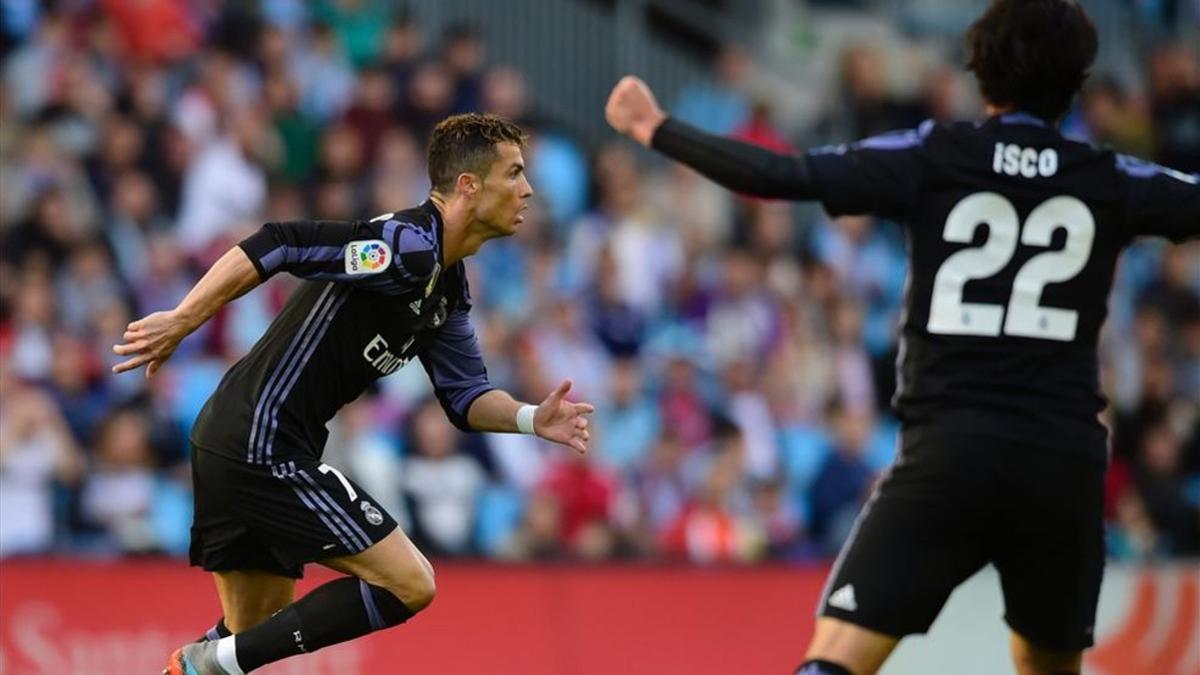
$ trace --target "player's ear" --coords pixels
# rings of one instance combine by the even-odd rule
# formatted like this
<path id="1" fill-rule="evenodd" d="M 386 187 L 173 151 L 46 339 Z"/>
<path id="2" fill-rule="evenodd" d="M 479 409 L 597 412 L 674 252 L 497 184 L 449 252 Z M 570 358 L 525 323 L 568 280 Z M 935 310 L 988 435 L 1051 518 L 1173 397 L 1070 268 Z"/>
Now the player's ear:
<path id="1" fill-rule="evenodd" d="M 465 172 L 458 175 L 456 182 L 456 191 L 460 194 L 469 196 L 473 196 L 478 193 L 482 186 L 479 177 L 474 174 Z"/>

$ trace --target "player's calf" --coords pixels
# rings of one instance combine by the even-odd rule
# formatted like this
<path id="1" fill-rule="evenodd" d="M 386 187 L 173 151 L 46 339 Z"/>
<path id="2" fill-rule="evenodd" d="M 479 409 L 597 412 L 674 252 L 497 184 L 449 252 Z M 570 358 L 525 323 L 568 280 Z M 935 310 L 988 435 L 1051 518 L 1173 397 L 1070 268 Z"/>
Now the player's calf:
<path id="1" fill-rule="evenodd" d="M 392 591 L 353 577 L 344 577 L 318 587 L 295 603 L 285 608 L 260 625 L 231 637 L 188 645 L 175 655 L 166 672 L 202 675 L 242 675 L 269 663 L 350 640 L 403 623 L 430 603 L 434 594 L 432 582 L 418 587 L 410 585 L 405 588 L 408 597 L 413 598 L 414 606 L 410 607 Z"/>
<path id="2" fill-rule="evenodd" d="M 353 577 L 347 577 L 322 585 L 263 624 L 235 637 L 236 659 L 243 672 L 290 656 L 313 651 L 403 623 L 432 601 L 432 590 L 407 587 L 410 606 L 393 591 Z"/>

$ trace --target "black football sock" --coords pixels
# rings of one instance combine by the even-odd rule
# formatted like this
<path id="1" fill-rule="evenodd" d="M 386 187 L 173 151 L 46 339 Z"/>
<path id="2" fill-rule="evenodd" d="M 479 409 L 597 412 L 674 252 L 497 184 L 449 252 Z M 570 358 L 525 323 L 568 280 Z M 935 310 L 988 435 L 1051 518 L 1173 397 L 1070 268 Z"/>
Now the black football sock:
<path id="1" fill-rule="evenodd" d="M 854 675 L 848 668 L 825 660 L 817 659 L 813 659 L 803 662 L 794 675 Z"/>
<path id="2" fill-rule="evenodd" d="M 221 617 L 215 625 L 195 642 L 215 641 L 225 637 L 230 637 L 232 633 L 225 624 L 224 617 Z"/>
<path id="3" fill-rule="evenodd" d="M 248 672 L 268 663 L 360 637 L 374 631 L 400 624 L 415 614 L 388 590 L 365 583 L 356 577 L 345 577 L 320 586 L 293 604 L 277 612 L 265 622 L 235 636 L 236 660 L 243 671 Z"/>

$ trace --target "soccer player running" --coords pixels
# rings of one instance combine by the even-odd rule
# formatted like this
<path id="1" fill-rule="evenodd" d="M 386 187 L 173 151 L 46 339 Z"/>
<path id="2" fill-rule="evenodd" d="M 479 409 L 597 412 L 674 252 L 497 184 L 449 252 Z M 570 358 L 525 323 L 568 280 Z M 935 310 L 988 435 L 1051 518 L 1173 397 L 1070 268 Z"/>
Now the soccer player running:
<path id="1" fill-rule="evenodd" d="M 790 157 L 704 133 L 665 116 L 645 84 L 630 76 L 619 81 L 608 100 L 605 116 L 615 129 L 739 192 L 770 198 L 819 199 L 831 214 L 872 214 L 905 224 L 910 260 L 894 406 L 903 425 L 898 458 L 864 508 L 833 568 L 820 604 L 815 633 L 798 675 L 864 675 L 876 672 L 903 636 L 926 632 L 954 588 L 989 562 L 999 570 L 1014 663 L 1023 675 L 1079 673 L 1083 650 L 1090 646 L 1103 565 L 1102 483 L 1106 462 L 1106 431 L 1096 418 L 1104 403 L 1098 384 L 1097 343 L 1118 254 L 1135 236 L 1156 235 L 1179 241 L 1200 235 L 1200 180 L 1192 176 L 1065 139 L 1057 127 L 1087 75 L 1098 47 L 1095 29 L 1079 5 L 1063 0 L 997 0 L 967 32 L 968 67 L 978 80 L 989 118 L 979 122 L 934 124 Z"/>
<path id="2" fill-rule="evenodd" d="M 417 207 L 358 222 L 270 222 L 221 257 L 174 310 L 155 313 L 130 324 L 116 353 L 133 357 L 113 367 L 118 373 L 145 365 L 148 378 L 160 368 L 182 340 L 226 304 L 283 270 L 306 279 L 249 353 L 229 370 L 197 419 L 191 438 L 195 503 L 190 562 L 213 573 L 224 616 L 202 641 L 176 650 L 163 672 L 172 675 L 239 675 L 284 658 L 349 640 L 405 622 L 432 602 L 435 591 L 433 567 L 372 497 L 321 459 L 329 419 L 374 381 L 419 358 L 449 419 L 462 430 L 531 433 L 586 453 L 591 405 L 564 400 L 572 383 L 565 381 L 535 408 L 491 387 L 468 315 L 471 303 L 463 260 L 490 239 L 515 233 L 532 192 L 522 161 L 523 132 L 496 116 L 470 114 L 447 118 L 434 129 L 429 148 L 430 198 Z M 349 575 L 323 585 L 294 602 L 295 581 L 311 561 Z"/>

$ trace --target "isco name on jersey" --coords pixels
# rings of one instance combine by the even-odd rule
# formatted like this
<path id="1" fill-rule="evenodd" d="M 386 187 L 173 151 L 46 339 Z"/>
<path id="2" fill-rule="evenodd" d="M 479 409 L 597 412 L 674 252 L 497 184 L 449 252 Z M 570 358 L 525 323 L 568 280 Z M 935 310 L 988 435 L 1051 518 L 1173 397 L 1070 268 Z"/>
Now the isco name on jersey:
<path id="1" fill-rule="evenodd" d="M 998 174 L 1005 174 L 1011 176 L 1021 175 L 1026 178 L 1054 176 L 1058 170 L 1059 160 L 1057 151 L 1053 148 L 1047 148 L 1040 150 L 1009 143 L 996 142 L 993 158 L 993 171 Z"/>

